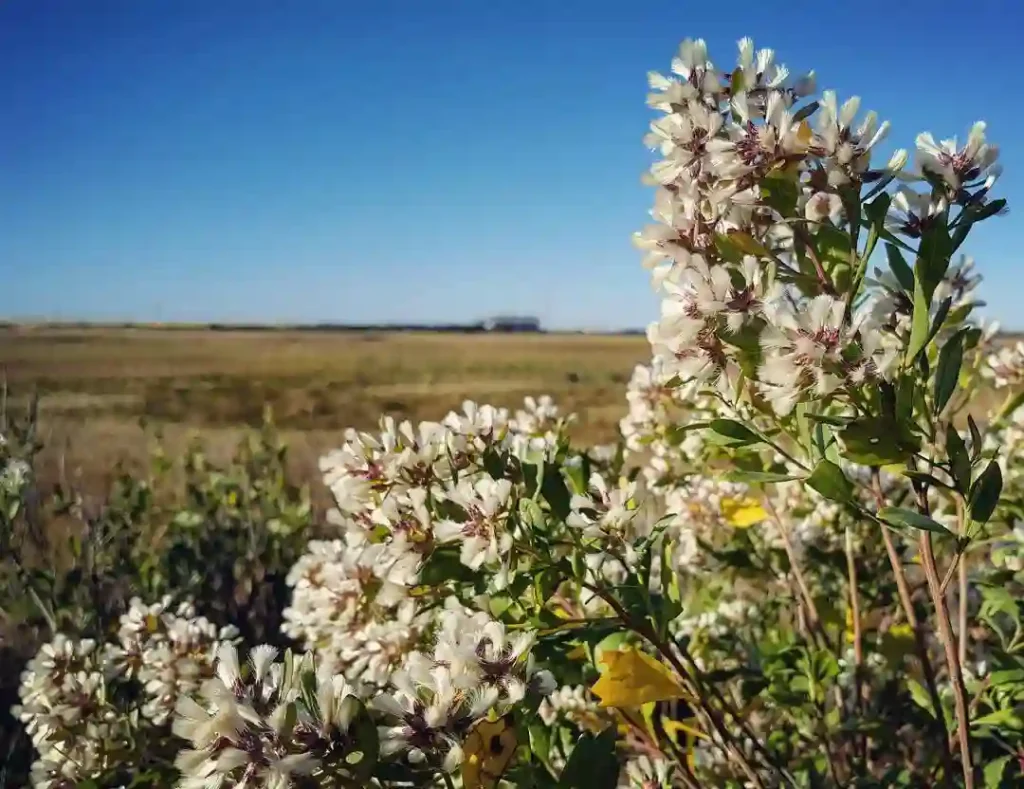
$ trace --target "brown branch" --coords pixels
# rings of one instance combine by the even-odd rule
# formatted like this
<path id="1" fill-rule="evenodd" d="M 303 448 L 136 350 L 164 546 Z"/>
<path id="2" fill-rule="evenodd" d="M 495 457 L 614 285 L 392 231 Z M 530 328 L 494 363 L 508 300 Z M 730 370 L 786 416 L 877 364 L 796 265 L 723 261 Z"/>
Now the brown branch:
<path id="1" fill-rule="evenodd" d="M 919 538 L 919 548 L 938 624 L 938 633 L 944 649 L 951 684 L 953 689 L 960 744 L 960 755 L 965 784 L 965 789 L 973 789 L 974 781 L 972 757 L 970 745 L 969 718 L 964 681 L 946 601 L 941 589 L 930 532 L 922 531 Z M 919 511 L 924 515 L 930 515 L 926 488 L 922 487 L 917 490 L 917 502 Z"/>
<path id="2" fill-rule="evenodd" d="M 945 598 L 941 593 L 935 562 L 930 533 L 922 532 L 919 542 L 923 563 L 938 621 L 938 632 L 945 651 L 947 665 L 953 690 L 960 744 L 961 759 L 966 789 L 973 789 L 974 784 L 972 759 L 970 747 L 969 716 L 966 699 L 966 690 Z"/>
<path id="3" fill-rule="evenodd" d="M 857 574 L 853 548 L 852 530 L 847 526 L 845 532 L 845 545 L 854 643 L 854 663 L 855 701 L 858 711 L 863 715 L 865 699 L 864 695 L 863 670 L 863 640 L 861 616 L 857 580 Z M 870 746 L 869 741 L 865 735 L 861 740 L 861 746 L 863 758 L 867 762 Z"/>
<path id="4" fill-rule="evenodd" d="M 942 727 L 941 756 L 944 767 L 944 783 L 951 789 L 955 787 L 953 777 L 955 766 L 947 740 L 948 730 L 945 720 L 945 716 L 938 691 L 935 673 L 928 654 L 926 635 L 916 616 L 904 569 L 893 541 L 891 530 L 883 523 L 881 527 L 882 536 L 893 572 L 902 609 L 915 637 L 915 646 L 937 722 Z M 885 502 L 878 470 L 872 469 L 872 491 L 879 508 L 884 507 Z"/>

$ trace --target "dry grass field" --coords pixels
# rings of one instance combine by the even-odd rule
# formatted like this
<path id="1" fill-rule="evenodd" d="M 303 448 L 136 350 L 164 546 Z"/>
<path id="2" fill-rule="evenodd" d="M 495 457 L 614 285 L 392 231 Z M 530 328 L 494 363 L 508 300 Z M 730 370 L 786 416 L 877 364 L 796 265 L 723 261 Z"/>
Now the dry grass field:
<path id="1" fill-rule="evenodd" d="M 132 469 L 145 462 L 158 435 L 169 455 L 182 449 L 190 435 L 199 434 L 214 454 L 229 452 L 244 427 L 259 424 L 266 403 L 289 442 L 297 472 L 310 480 L 320 453 L 337 444 L 345 427 L 372 428 L 382 412 L 413 420 L 438 419 L 466 399 L 516 407 L 526 395 L 552 394 L 563 407 L 581 415 L 576 435 L 582 440 L 611 440 L 625 407 L 624 390 L 634 365 L 649 357 L 648 345 L 642 336 L 452 334 L 307 332 L 269 329 L 265 331 L 216 331 L 198 328 L 87 328 L 15 327 L 0 329 L 0 364 L 14 399 L 39 392 L 46 475 L 64 473 L 83 488 L 104 483 L 119 460 Z"/>

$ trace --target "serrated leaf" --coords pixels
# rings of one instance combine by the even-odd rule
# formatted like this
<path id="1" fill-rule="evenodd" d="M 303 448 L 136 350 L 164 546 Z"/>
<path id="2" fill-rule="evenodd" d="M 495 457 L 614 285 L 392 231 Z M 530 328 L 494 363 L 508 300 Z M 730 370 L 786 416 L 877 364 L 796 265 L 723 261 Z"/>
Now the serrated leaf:
<path id="1" fill-rule="evenodd" d="M 970 514 L 973 521 L 980 523 L 985 523 L 989 520 L 998 504 L 1003 484 L 1001 469 L 997 461 L 992 460 L 971 487 L 969 502 Z"/>
<path id="2" fill-rule="evenodd" d="M 942 534 L 950 534 L 949 530 L 928 516 L 922 514 L 910 509 L 899 507 L 883 507 L 878 511 L 877 516 L 882 521 L 899 530 L 911 529 L 927 531 Z"/>
<path id="3" fill-rule="evenodd" d="M 829 500 L 840 502 L 846 502 L 852 499 L 855 487 L 845 476 L 840 467 L 824 458 L 815 467 L 811 474 L 806 480 L 807 485 Z"/>

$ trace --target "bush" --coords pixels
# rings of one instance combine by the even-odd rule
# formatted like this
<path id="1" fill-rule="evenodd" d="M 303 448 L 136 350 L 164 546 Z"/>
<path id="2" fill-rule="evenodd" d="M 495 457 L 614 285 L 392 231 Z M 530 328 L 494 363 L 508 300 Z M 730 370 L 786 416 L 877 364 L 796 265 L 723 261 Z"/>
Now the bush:
<path id="1" fill-rule="evenodd" d="M 977 278 L 968 259 L 953 260 L 976 224 L 1004 211 L 991 197 L 997 152 L 976 123 L 964 146 L 919 135 L 913 170 L 900 150 L 879 168 L 870 155 L 888 126 L 827 91 L 815 100 L 813 78 L 791 81 L 771 53 L 743 40 L 734 70 L 715 70 L 701 41 L 684 41 L 669 78 L 652 74 L 649 104 L 661 113 L 647 140 L 663 156 L 651 169 L 656 223 L 636 236 L 663 297 L 662 316 L 648 331 L 655 357 L 630 380 L 620 446 L 583 450 L 568 441 L 569 422 L 549 399 L 529 399 L 517 413 L 470 402 L 438 423 L 381 422 L 377 433 L 347 432 L 344 446 L 322 459 L 322 472 L 337 506 L 313 536 L 307 496 L 284 482 L 282 452 L 267 431 L 226 470 L 211 469 L 196 449 L 185 463 L 186 501 L 175 513 L 156 508 L 145 483 L 125 479 L 99 513 L 86 517 L 77 504 L 42 503 L 31 491 L 30 430 L 12 430 L 4 451 L 4 544 L 8 575 L 35 603 L 22 621 L 47 639 L 22 675 L 17 712 L 36 751 L 33 785 L 309 786 L 616 787 L 1013 786 L 1023 781 L 1024 486 L 1023 346 L 1009 350 L 973 319 Z M 47 507 L 82 522 L 68 571 L 39 573 L 23 555 Z M 983 386 L 1010 394 L 988 414 L 977 407 Z M 868 267 L 884 249 L 885 271 Z"/>

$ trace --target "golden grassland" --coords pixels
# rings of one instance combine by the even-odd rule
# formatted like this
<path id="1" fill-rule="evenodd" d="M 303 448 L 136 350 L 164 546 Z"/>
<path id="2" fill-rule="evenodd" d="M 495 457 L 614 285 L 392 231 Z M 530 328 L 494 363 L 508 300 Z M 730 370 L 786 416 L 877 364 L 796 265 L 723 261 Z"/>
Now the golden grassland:
<path id="1" fill-rule="evenodd" d="M 107 481 L 119 461 L 132 471 L 144 464 L 157 438 L 170 456 L 181 451 L 191 435 L 199 434 L 213 456 L 229 452 L 245 428 L 260 424 L 267 403 L 290 446 L 295 472 L 308 480 L 316 476 L 316 460 L 324 451 L 339 444 L 345 427 L 372 428 L 383 413 L 413 420 L 438 419 L 467 399 L 515 408 L 526 395 L 551 394 L 564 409 L 580 414 L 575 436 L 582 441 L 612 440 L 625 407 L 624 390 L 634 365 L 649 359 L 649 348 L 643 336 L 317 332 L 275 329 L 238 331 L 195 328 L 0 327 L 0 363 L 14 402 L 38 392 L 44 449 L 42 466 L 45 476 L 63 474 L 84 489 Z"/>

